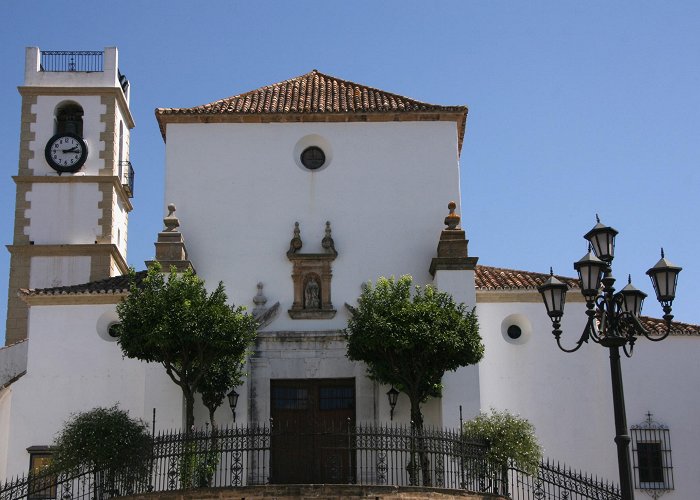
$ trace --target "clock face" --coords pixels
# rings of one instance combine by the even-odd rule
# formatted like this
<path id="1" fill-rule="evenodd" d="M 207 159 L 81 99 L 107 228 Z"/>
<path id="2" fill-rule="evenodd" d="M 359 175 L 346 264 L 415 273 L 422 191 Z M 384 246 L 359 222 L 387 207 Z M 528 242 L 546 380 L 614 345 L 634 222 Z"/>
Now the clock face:
<path id="1" fill-rule="evenodd" d="M 84 140 L 78 135 L 69 133 L 65 133 L 56 135 L 49 140 L 45 149 L 45 156 L 48 163 L 53 169 L 60 173 L 68 172 L 70 173 L 78 171 L 86 161 L 87 157 L 87 146 Z"/>

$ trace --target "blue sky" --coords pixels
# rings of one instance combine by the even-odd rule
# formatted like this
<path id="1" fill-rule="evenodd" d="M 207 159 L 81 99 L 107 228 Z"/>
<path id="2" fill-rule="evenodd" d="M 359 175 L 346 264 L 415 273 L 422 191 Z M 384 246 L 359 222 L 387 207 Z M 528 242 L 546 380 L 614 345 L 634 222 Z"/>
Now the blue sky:
<path id="1" fill-rule="evenodd" d="M 436 104 L 470 106 L 461 162 L 462 221 L 470 240 L 470 254 L 480 257 L 481 264 L 544 272 L 552 265 L 557 273 L 573 275 L 572 263 L 587 251 L 582 236 L 595 224 L 595 214 L 620 231 L 613 270 L 620 283 L 631 272 L 634 284 L 649 293 L 644 313 L 661 315 L 645 271 L 658 260 L 661 245 L 669 259 L 683 267 L 674 312 L 678 320 L 700 324 L 700 284 L 698 207 L 700 148 L 700 3 L 695 1 L 466 1 L 187 1 L 135 1 L 105 2 L 5 0 L 0 25 L 0 108 L 5 118 L 0 126 L 0 242 L 11 244 L 15 187 L 11 177 L 17 173 L 20 102 L 16 87 L 22 84 L 25 46 L 37 46 L 45 50 L 100 50 L 107 45 L 120 48 L 120 69 L 130 79 L 136 128 L 131 133 L 131 159 L 136 171 L 134 209 L 130 218 L 128 262 L 138 269 L 154 254 L 153 242 L 162 225 L 164 148 L 153 113 L 155 107 L 184 107 L 206 103 L 318 69 L 322 72 Z M 9 253 L 0 250 L 0 340 L 4 332 Z"/>

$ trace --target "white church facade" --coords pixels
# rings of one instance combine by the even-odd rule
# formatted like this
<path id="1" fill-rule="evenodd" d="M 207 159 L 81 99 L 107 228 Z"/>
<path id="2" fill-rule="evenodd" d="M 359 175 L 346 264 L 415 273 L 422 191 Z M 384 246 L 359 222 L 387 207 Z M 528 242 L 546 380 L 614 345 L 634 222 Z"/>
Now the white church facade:
<path id="1" fill-rule="evenodd" d="M 573 357 L 560 352 L 551 334 L 552 327 L 537 289 L 548 275 L 480 265 L 469 253 L 464 230 L 444 227 L 451 200 L 467 231 L 470 218 L 460 210 L 460 156 L 467 118 L 467 107 L 429 104 L 313 71 L 304 75 L 190 109 L 160 108 L 155 111 L 165 145 L 165 207 L 174 204 L 156 241 L 155 259 L 165 266 L 191 267 L 211 286 L 222 280 L 232 303 L 246 306 L 261 321 L 258 337 L 250 356 L 236 411 L 237 423 L 264 422 L 275 416 L 275 394 L 291 390 L 300 395 L 333 387 L 353 400 L 346 417 L 358 422 L 389 422 L 388 388 L 367 379 L 364 365 L 347 360 L 343 332 L 364 282 L 383 276 L 411 274 L 418 284 L 431 284 L 476 310 L 486 353 L 481 363 L 445 374 L 443 395 L 424 404 L 426 425 L 457 428 L 461 414 L 467 419 L 492 408 L 520 414 L 534 424 L 547 456 L 601 477 L 618 480 L 608 351 L 592 344 Z M 129 159 L 131 119 L 129 83 L 119 70 L 117 49 L 106 48 L 95 70 L 51 71 L 38 48 L 28 48 L 23 86 L 14 241 L 8 246 L 11 256 L 6 348 L 0 349 L 0 480 L 27 472 L 32 454 L 45 453 L 70 413 L 116 404 L 150 423 L 155 408 L 157 429 L 182 428 L 184 406 L 180 390 L 159 366 L 124 358 L 109 328 L 118 321 L 115 307 L 128 291 L 126 251 L 133 176 Z M 653 415 L 673 439 L 662 455 L 669 498 L 690 499 L 700 490 L 698 474 L 700 394 L 697 389 L 700 326 L 675 323 L 670 337 L 657 344 L 639 340 L 632 361 L 623 363 L 628 424 L 643 424 Z M 567 279 L 571 288 L 562 328 L 571 345 L 584 326 L 586 306 L 575 279 Z M 401 394 L 393 414 L 394 422 L 409 422 L 409 400 Z M 232 423 L 231 410 L 225 405 L 217 411 L 217 422 Z M 200 404 L 195 408 L 198 426 L 207 420 L 207 410 Z M 646 327 L 661 331 L 663 321 L 645 317 Z"/>

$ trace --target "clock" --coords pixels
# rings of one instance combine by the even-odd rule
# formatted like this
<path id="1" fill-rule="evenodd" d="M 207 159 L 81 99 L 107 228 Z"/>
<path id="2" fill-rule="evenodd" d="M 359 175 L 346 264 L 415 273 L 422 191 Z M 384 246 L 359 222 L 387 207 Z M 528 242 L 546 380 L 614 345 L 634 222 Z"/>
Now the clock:
<path id="1" fill-rule="evenodd" d="M 83 139 L 76 134 L 70 133 L 60 133 L 53 136 L 48 142 L 45 149 L 45 158 L 49 165 L 60 174 L 65 173 L 73 173 L 79 170 L 86 161 L 88 153 L 87 145 Z"/>

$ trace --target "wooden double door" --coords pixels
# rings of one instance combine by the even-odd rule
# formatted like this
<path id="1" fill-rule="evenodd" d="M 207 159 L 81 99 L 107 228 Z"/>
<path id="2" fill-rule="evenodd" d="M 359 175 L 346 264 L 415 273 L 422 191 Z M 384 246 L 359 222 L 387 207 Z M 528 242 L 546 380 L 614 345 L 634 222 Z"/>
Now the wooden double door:
<path id="1" fill-rule="evenodd" d="M 346 379 L 293 379 L 271 380 L 271 406 L 272 428 L 271 455 L 271 482 L 278 484 L 346 484 L 355 481 L 355 457 L 348 428 L 355 420 L 355 379 Z"/>

